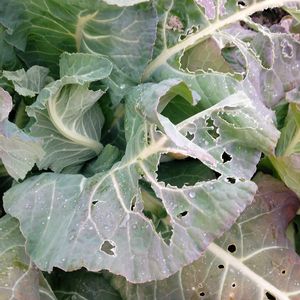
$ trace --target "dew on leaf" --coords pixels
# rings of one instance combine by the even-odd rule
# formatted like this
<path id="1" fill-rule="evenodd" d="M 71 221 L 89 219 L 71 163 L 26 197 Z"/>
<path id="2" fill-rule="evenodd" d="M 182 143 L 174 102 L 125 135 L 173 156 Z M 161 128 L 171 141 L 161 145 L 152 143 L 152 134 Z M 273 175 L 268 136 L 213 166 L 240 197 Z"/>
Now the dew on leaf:
<path id="1" fill-rule="evenodd" d="M 189 195 L 189 197 L 193 199 L 194 197 L 195 199 L 196 193 L 194 191 L 190 191 L 188 195 Z"/>

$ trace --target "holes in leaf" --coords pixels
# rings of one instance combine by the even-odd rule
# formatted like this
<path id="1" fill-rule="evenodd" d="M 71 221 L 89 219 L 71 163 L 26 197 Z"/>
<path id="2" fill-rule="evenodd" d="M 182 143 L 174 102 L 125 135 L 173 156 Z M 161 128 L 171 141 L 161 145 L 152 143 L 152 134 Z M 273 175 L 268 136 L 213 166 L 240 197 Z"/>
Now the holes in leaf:
<path id="1" fill-rule="evenodd" d="M 251 16 L 252 20 L 255 22 L 268 27 L 271 27 L 272 25 L 280 23 L 280 22 L 284 16 L 288 15 L 288 13 L 282 9 L 277 7 L 276 8 L 272 8 L 257 12 L 252 15 Z"/>
<path id="2" fill-rule="evenodd" d="M 225 163 L 232 160 L 231 154 L 230 156 L 227 152 L 224 151 L 222 155 L 222 159 L 223 163 Z"/>
<path id="3" fill-rule="evenodd" d="M 115 245 L 113 245 L 113 242 L 108 240 L 105 240 L 100 247 L 100 250 L 109 255 L 114 256 L 115 256 Z"/>
<path id="4" fill-rule="evenodd" d="M 267 299 L 272 300 L 277 300 L 275 299 L 277 298 L 270 293 L 268 292 L 264 295 L 266 295 Z"/>
<path id="5" fill-rule="evenodd" d="M 130 210 L 133 211 L 134 211 L 136 203 L 136 197 L 134 197 L 131 202 Z"/>
<path id="6" fill-rule="evenodd" d="M 284 41 L 283 39 L 280 45 L 282 49 L 282 53 L 285 58 L 292 58 L 293 56 L 293 47 L 288 41 L 284 39 Z"/>
<path id="7" fill-rule="evenodd" d="M 206 126 L 207 124 L 208 129 L 207 131 L 210 136 L 214 139 L 216 139 L 220 136 L 219 135 L 217 131 L 218 128 L 215 126 L 213 120 L 210 118 L 209 117 L 206 121 Z"/>
<path id="8" fill-rule="evenodd" d="M 283 274 L 286 274 L 286 270 L 282 270 L 281 273 L 281 274 L 285 275 Z"/>
<path id="9" fill-rule="evenodd" d="M 193 140 L 194 136 L 194 134 L 192 134 L 189 132 L 187 132 L 186 137 L 187 139 L 192 140 Z"/>
<path id="10" fill-rule="evenodd" d="M 140 180 L 141 194 L 144 208 L 142 212 L 145 216 L 147 218 L 151 221 L 155 230 L 161 237 L 168 246 L 170 243 L 173 232 L 173 228 L 170 221 L 170 218 L 162 202 L 155 194 L 150 185 L 142 180 Z"/>
<path id="11" fill-rule="evenodd" d="M 166 106 L 160 108 L 162 109 L 161 114 L 169 119 L 175 125 L 194 115 L 200 111 L 199 107 L 193 105 L 187 101 L 184 100 L 181 96 L 177 95 L 172 99 L 168 102 Z M 160 102 L 163 102 L 163 98 L 162 101 Z"/>
<path id="12" fill-rule="evenodd" d="M 236 181 L 236 179 L 232 177 L 227 177 L 227 181 L 232 184 L 234 184 Z"/>
<path id="13" fill-rule="evenodd" d="M 231 286 L 234 288 L 236 287 L 236 284 L 233 282 Z"/>
<path id="14" fill-rule="evenodd" d="M 222 174 L 216 171 L 214 172 L 215 174 L 217 180 L 221 175 Z"/>
<path id="15" fill-rule="evenodd" d="M 206 181 L 210 180 L 215 179 L 215 175 L 213 171 L 198 160 L 191 158 L 187 158 L 183 160 L 174 160 L 167 162 L 162 163 L 159 165 L 157 173 L 158 177 L 158 181 L 162 181 L 167 184 L 181 188 L 184 185 L 188 186 L 192 186 L 201 181 Z"/>
<path id="16" fill-rule="evenodd" d="M 177 215 L 177 218 L 181 218 L 187 215 L 188 213 L 188 211 L 184 211 L 182 212 Z"/>
<path id="17" fill-rule="evenodd" d="M 243 9 L 246 5 L 247 6 L 245 2 L 243 1 L 238 1 L 237 4 L 239 7 L 243 7 Z"/>
<path id="18" fill-rule="evenodd" d="M 224 265 L 223 264 L 219 264 L 221 265 L 218 265 L 219 270 L 220 269 L 224 269 Z"/>
<path id="19" fill-rule="evenodd" d="M 236 246 L 234 244 L 230 244 L 227 249 L 228 249 L 229 252 L 232 253 L 236 252 Z"/>
<path id="20" fill-rule="evenodd" d="M 96 205 L 98 202 L 98 200 L 94 200 L 93 202 L 92 200 L 92 205 Z"/>
<path id="21" fill-rule="evenodd" d="M 205 293 L 204 292 L 200 292 L 199 296 L 202 297 L 206 296 L 205 295 Z"/>

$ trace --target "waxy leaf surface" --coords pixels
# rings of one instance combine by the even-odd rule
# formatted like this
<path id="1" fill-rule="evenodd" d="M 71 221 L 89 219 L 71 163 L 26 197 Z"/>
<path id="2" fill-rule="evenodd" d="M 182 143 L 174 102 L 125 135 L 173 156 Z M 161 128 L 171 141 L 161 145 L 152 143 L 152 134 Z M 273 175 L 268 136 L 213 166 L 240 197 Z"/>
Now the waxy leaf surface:
<path id="1" fill-rule="evenodd" d="M 142 282 L 165 278 L 175 273 L 181 268 L 197 259 L 211 242 L 229 228 L 244 209 L 252 202 L 256 189 L 255 184 L 250 181 L 260 156 L 258 150 L 271 151 L 275 146 L 278 136 L 271 119 L 261 118 L 249 98 L 243 93 L 234 94 L 207 110 L 199 113 L 175 125 L 160 113 L 160 106 L 164 107 L 178 94 L 182 96 L 184 101 L 193 102 L 195 98 L 184 83 L 176 79 L 164 81 L 158 84 L 147 84 L 136 87 L 126 99 L 126 109 L 125 130 L 127 142 L 126 152 L 121 160 L 113 165 L 111 169 L 86 178 L 81 175 L 72 175 L 44 173 L 15 186 L 5 195 L 5 210 L 20 220 L 21 228 L 27 241 L 27 251 L 40 269 L 51 271 L 55 266 L 68 271 L 84 267 L 92 271 L 107 269 L 114 273 L 121 274 L 132 282 Z M 198 182 L 192 185 L 179 187 L 169 185 L 157 180 L 157 169 L 161 154 L 169 152 L 195 156 L 208 166 L 222 175 L 218 179 Z M 151 220 L 143 213 L 144 201 L 140 185 L 141 180 L 148 182 L 168 214 L 171 228 L 171 239 L 167 242 L 156 231 Z M 188 139 L 191 144 L 188 151 L 182 140 Z M 229 161 L 224 161 L 224 152 L 233 158 Z M 170 126 L 174 127 L 173 131 L 169 130 Z M 266 141 L 265 136 L 271 137 Z"/>

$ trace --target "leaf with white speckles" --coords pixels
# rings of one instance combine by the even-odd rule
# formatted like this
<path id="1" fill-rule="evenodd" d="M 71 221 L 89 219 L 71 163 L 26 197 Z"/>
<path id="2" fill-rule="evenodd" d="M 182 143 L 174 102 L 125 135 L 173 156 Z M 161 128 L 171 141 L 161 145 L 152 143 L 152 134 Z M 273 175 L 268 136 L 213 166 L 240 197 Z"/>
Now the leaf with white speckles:
<path id="1" fill-rule="evenodd" d="M 284 234 L 288 224 L 295 215 L 299 207 L 299 199 L 279 181 L 265 175 L 257 177 L 258 190 L 253 204 L 246 209 L 229 231 L 213 243 L 209 245 L 203 257 L 166 280 L 137 285 L 127 283 L 122 277 L 113 277 L 113 285 L 121 294 L 124 299 L 133 300 L 153 300 L 158 299 L 162 300 L 217 299 L 241 299 L 246 300 L 259 299 L 297 300 L 300 296 L 300 259 Z"/>
<path id="2" fill-rule="evenodd" d="M 50 271 L 54 266 L 69 271 L 84 267 L 92 271 L 107 269 L 114 273 L 121 274 L 133 282 L 141 282 L 168 277 L 198 258 L 210 243 L 230 227 L 246 206 L 252 202 L 256 187 L 250 180 L 260 157 L 260 150 L 272 153 L 279 135 L 270 119 L 262 117 L 245 94 L 239 93 L 232 95 L 208 109 L 190 117 L 176 125 L 161 113 L 177 94 L 185 101 L 194 105 L 197 101 L 197 95 L 191 92 L 183 82 L 172 78 L 157 84 L 144 84 L 133 89 L 126 99 L 125 133 L 127 141 L 127 147 L 124 157 L 109 169 L 88 178 L 78 175 L 73 175 L 46 173 L 30 178 L 21 184 L 16 185 L 5 194 L 4 203 L 6 211 L 20 220 L 21 228 L 27 241 L 27 251 L 40 269 Z M 192 184 L 179 187 L 166 184 L 158 180 L 156 172 L 162 153 L 173 153 L 195 157 L 212 169 L 221 174 L 220 178 L 204 181 L 195 180 Z M 151 219 L 144 212 L 143 207 L 151 207 L 141 191 L 142 181 L 146 181 L 150 185 L 159 204 L 169 217 L 165 219 L 171 229 L 171 236 L 169 240 L 164 240 L 154 227 Z M 31 208 L 28 214 L 23 213 Z"/>

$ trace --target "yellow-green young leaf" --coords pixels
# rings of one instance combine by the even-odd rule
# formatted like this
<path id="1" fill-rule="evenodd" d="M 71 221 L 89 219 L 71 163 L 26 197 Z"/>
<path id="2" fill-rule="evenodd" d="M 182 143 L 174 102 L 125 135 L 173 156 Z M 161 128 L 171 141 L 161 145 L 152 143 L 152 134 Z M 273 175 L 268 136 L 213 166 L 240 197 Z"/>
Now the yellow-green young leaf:
<path id="1" fill-rule="evenodd" d="M 177 95 L 181 95 L 185 101 L 194 105 L 197 100 L 197 95 L 191 92 L 184 83 L 176 79 L 171 79 L 155 84 L 143 84 L 133 89 L 126 99 L 125 133 L 127 141 L 126 152 L 122 159 L 110 168 L 89 178 L 79 175 L 45 173 L 31 178 L 15 186 L 5 194 L 4 203 L 6 211 L 20 220 L 21 228 L 27 242 L 27 250 L 34 262 L 41 270 L 50 271 L 55 267 L 68 271 L 84 267 L 91 271 L 106 269 L 114 273 L 123 275 L 131 282 L 140 282 L 163 279 L 175 273 L 198 258 L 212 241 L 228 230 L 240 214 L 252 201 L 257 187 L 250 180 L 254 173 L 262 150 L 268 152 L 273 150 L 279 136 L 270 118 L 262 117 L 248 97 L 243 93 L 234 94 L 208 109 L 192 116 L 176 125 L 161 113 L 163 108 Z M 195 157 L 220 174 L 219 178 L 200 181 L 200 177 L 188 185 L 174 186 L 166 183 L 157 178 L 157 171 L 161 155 L 170 152 Z M 148 183 L 153 191 L 152 196 L 165 212 L 171 236 L 165 239 L 156 228 L 153 219 L 143 211 L 151 206 L 142 191 L 144 181 Z"/>
<path id="2" fill-rule="evenodd" d="M 299 202 L 295 194 L 286 188 L 283 183 L 268 176 L 264 175 L 257 177 L 258 190 L 253 204 L 248 207 L 229 231 L 216 241 L 210 244 L 202 257 L 192 264 L 184 268 L 179 272 L 165 280 L 136 285 L 128 283 L 122 277 L 112 276 L 112 282 L 114 286 L 121 294 L 124 299 L 133 300 L 166 300 L 215 299 L 226 300 L 230 299 L 257 300 L 269 299 L 292 300 L 300 299 L 300 259 L 285 235 L 285 231 L 289 222 L 293 219 L 299 207 Z"/>
<path id="3" fill-rule="evenodd" d="M 19 222 L 15 219 L 7 215 L 0 219 L 0 264 L 1 268 L 0 277 L 0 300 L 13 299 L 48 300 L 55 300 L 56 298 L 42 274 L 30 260 L 29 256 L 25 253 L 25 241 L 19 229 Z"/>

